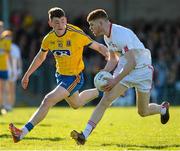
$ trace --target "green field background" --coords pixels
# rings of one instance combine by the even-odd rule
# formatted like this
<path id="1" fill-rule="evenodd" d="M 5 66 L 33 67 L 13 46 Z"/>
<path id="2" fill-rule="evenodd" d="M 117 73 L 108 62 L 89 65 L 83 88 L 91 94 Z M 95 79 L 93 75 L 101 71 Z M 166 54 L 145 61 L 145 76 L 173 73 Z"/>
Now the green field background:
<path id="1" fill-rule="evenodd" d="M 37 108 L 16 108 L 11 112 L 4 116 L 0 116 L 0 150 L 162 150 L 180 150 L 180 107 L 171 107 L 170 110 L 171 115 L 170 120 L 165 126 L 160 123 L 160 116 L 156 115 L 147 117 L 140 117 L 137 113 L 137 109 L 134 107 L 112 107 L 107 110 L 103 118 L 97 127 L 93 132 L 84 146 L 78 146 L 70 137 L 70 132 L 74 129 L 79 131 L 83 130 L 90 116 L 93 111 L 94 107 L 87 107 L 76 110 L 69 108 L 54 107 L 50 111 L 46 119 L 37 126 L 20 142 L 16 144 L 13 143 L 11 136 L 8 129 L 8 125 L 11 121 L 18 127 L 20 128 L 28 121 L 30 117 Z"/>

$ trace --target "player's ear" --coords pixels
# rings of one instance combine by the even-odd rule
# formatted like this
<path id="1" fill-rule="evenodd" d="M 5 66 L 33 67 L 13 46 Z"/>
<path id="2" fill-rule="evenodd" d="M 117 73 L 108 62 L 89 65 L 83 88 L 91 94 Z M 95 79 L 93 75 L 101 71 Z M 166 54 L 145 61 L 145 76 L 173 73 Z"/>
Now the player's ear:
<path id="1" fill-rule="evenodd" d="M 52 23 L 51 20 L 48 20 L 48 23 L 50 27 L 52 27 Z"/>
<path id="2" fill-rule="evenodd" d="M 99 25 L 102 26 L 103 25 L 103 21 L 101 20 L 99 20 Z"/>
<path id="3" fill-rule="evenodd" d="M 65 22 L 67 25 L 67 17 L 65 17 Z"/>

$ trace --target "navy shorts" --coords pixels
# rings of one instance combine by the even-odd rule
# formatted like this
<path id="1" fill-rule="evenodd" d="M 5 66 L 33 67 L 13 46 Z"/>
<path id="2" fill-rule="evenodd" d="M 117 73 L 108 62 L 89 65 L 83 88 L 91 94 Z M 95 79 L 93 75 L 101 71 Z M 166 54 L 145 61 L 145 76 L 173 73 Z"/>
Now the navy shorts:
<path id="1" fill-rule="evenodd" d="M 1 69 L 0 74 L 0 79 L 7 80 L 8 78 L 8 71 L 2 71 Z"/>
<path id="2" fill-rule="evenodd" d="M 83 86 L 84 82 L 84 78 L 83 73 L 81 73 L 78 75 L 74 76 L 62 75 L 58 73 L 55 74 L 55 75 L 58 86 L 59 85 L 66 89 L 70 94 L 69 96 L 73 95 L 73 93 L 75 93 L 77 91 Z"/>

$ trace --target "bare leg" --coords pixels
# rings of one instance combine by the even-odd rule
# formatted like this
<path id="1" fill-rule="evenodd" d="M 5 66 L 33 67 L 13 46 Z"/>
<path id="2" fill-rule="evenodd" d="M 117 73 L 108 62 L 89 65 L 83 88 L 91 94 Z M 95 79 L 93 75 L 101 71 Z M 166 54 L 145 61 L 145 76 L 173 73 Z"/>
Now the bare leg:
<path id="1" fill-rule="evenodd" d="M 10 85 L 11 96 L 9 102 L 9 103 L 11 106 L 12 107 L 13 107 L 15 103 L 16 93 L 15 91 L 16 87 L 16 81 L 12 81 L 8 84 Z"/>
<path id="2" fill-rule="evenodd" d="M 106 109 L 110 106 L 113 100 L 120 96 L 124 94 L 124 93 L 128 88 L 123 85 L 119 83 L 110 91 L 105 93 L 103 97 L 99 103 L 96 107 L 86 127 L 84 131 L 83 132 L 84 135 L 86 139 L 87 139 L 87 138 L 95 127 L 99 122 L 102 118 L 104 114 Z"/>
<path id="3" fill-rule="evenodd" d="M 23 128 L 21 130 L 15 127 L 12 123 L 10 125 L 9 123 L 9 128 L 12 134 L 12 135 L 14 142 L 18 142 L 19 141 L 32 130 L 34 126 L 35 126 L 43 120 L 46 116 L 50 108 L 56 104 L 58 102 L 59 102 L 65 98 L 68 97 L 69 93 L 68 91 L 59 85 L 55 88 L 55 89 L 45 96 L 45 97 L 42 102 L 40 106 L 37 110 L 32 116 L 27 124 L 23 126 Z"/>
<path id="4" fill-rule="evenodd" d="M 45 96 L 45 97 L 42 102 L 40 106 L 30 119 L 29 122 L 33 124 L 34 127 L 36 125 L 44 119 L 48 112 L 50 108 L 56 104 L 56 103 L 61 101 L 69 95 L 69 92 L 67 90 L 60 86 L 57 86 L 55 89 Z"/>
<path id="5" fill-rule="evenodd" d="M 74 93 L 71 97 L 66 98 L 66 100 L 71 107 L 75 109 L 76 109 L 83 106 L 92 100 L 98 97 L 99 96 L 99 92 L 95 87 L 94 89 L 90 89 L 82 91 L 79 95 L 79 92 Z"/>
<path id="6" fill-rule="evenodd" d="M 97 124 L 101 119 L 106 109 L 110 106 L 113 101 L 114 100 L 118 97 L 124 94 L 124 93 L 127 89 L 128 88 L 120 84 L 118 84 L 110 91 L 105 93 L 103 97 L 99 103 L 96 107 L 90 119 L 90 121 L 92 121 Z"/>
<path id="7" fill-rule="evenodd" d="M 7 100 L 8 101 L 4 102 L 4 106 L 8 111 L 11 110 L 14 105 L 15 101 L 15 82 L 13 81 L 7 81 L 6 84 L 6 90 L 7 96 Z"/>
<path id="8" fill-rule="evenodd" d="M 0 78 L 0 109 L 2 107 L 3 101 L 3 82 Z"/>
<path id="9" fill-rule="evenodd" d="M 137 104 L 138 110 L 139 115 L 143 117 L 146 116 L 157 114 L 160 114 L 161 107 L 162 106 L 155 103 L 149 103 L 150 98 L 150 94 L 149 92 L 145 93 L 145 92 L 136 91 Z"/>
<path id="10" fill-rule="evenodd" d="M 1 80 L 0 78 L 0 114 L 6 114 L 7 112 L 5 108 L 4 110 L 4 104 L 6 103 L 5 94 L 7 94 L 6 91 L 6 81 L 5 80 Z"/>

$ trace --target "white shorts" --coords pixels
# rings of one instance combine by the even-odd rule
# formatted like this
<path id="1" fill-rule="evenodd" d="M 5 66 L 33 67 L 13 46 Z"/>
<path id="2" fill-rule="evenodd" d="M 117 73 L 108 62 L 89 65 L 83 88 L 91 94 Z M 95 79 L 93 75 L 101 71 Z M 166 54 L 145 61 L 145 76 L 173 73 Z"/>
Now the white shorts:
<path id="1" fill-rule="evenodd" d="M 142 92 L 149 92 L 151 90 L 152 86 L 153 73 L 154 71 L 153 67 L 151 65 L 147 65 L 147 66 L 133 70 L 130 74 L 123 78 L 120 82 L 121 84 L 129 88 L 134 87 L 139 91 Z"/>

